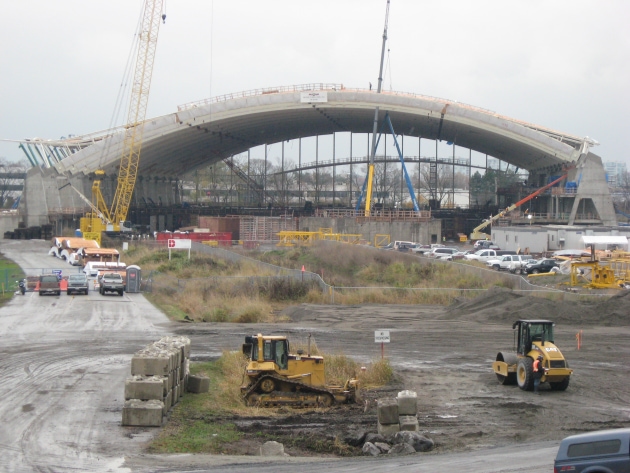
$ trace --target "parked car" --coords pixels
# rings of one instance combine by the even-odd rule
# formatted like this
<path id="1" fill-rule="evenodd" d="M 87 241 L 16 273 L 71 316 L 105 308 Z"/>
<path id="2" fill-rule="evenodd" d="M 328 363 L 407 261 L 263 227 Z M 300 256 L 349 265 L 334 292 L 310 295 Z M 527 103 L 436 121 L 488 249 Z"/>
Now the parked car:
<path id="1" fill-rule="evenodd" d="M 414 244 L 402 243 L 398 246 L 397 250 L 401 252 L 411 252 L 419 245 Z"/>
<path id="2" fill-rule="evenodd" d="M 623 473 L 630 471 L 630 428 L 621 428 L 584 433 L 567 437 L 561 441 L 554 463 L 554 472 L 569 472 L 573 473 L 592 472 Z"/>
<path id="3" fill-rule="evenodd" d="M 516 251 L 506 250 L 483 249 L 477 251 L 474 253 L 465 255 L 465 259 L 470 260 L 475 260 L 480 261 L 485 263 L 492 259 L 497 259 L 502 256 L 509 254 L 516 254 Z"/>
<path id="4" fill-rule="evenodd" d="M 500 249 L 494 242 L 487 240 L 478 240 L 474 243 L 473 248 L 477 250 L 486 249 L 496 249 L 494 250 Z"/>
<path id="5" fill-rule="evenodd" d="M 415 246 L 415 247 L 411 249 L 412 252 L 418 254 L 424 254 L 429 253 L 432 249 L 431 245 L 420 245 L 420 244 Z"/>
<path id="6" fill-rule="evenodd" d="M 456 248 L 450 248 L 444 247 L 442 248 L 435 248 L 425 255 L 431 258 L 435 258 L 438 259 L 444 257 L 451 256 L 460 251 Z"/>
<path id="7" fill-rule="evenodd" d="M 553 259 L 548 258 L 544 258 L 533 263 L 527 264 L 524 269 L 526 274 L 533 274 L 546 273 L 550 272 L 554 268 L 560 269 L 559 268 L 557 261 Z"/>
<path id="8" fill-rule="evenodd" d="M 457 252 L 447 256 L 441 257 L 441 259 L 445 259 L 449 261 L 458 260 L 464 259 L 466 254 L 468 254 L 467 252 L 463 251 L 457 251 Z"/>
<path id="9" fill-rule="evenodd" d="M 60 281 L 58 276 L 53 274 L 54 275 L 43 275 L 39 276 L 39 295 L 41 296 L 45 294 L 51 294 L 59 296 L 61 294 L 61 290 Z"/>
<path id="10" fill-rule="evenodd" d="M 88 295 L 88 280 L 86 275 L 82 273 L 78 274 L 73 274 L 68 277 L 66 294 L 69 295 L 75 293 Z"/>
<path id="11" fill-rule="evenodd" d="M 512 273 L 520 273 L 522 268 L 524 268 L 528 263 L 532 261 L 530 255 L 518 255 L 504 255 L 495 259 L 491 259 L 486 262 L 487 266 L 493 269 L 498 270 L 504 270 L 508 271 Z"/>
<path id="12" fill-rule="evenodd" d="M 393 249 L 395 250 L 399 250 L 400 248 L 404 246 L 405 247 L 413 246 L 417 243 L 410 241 L 394 241 Z"/>

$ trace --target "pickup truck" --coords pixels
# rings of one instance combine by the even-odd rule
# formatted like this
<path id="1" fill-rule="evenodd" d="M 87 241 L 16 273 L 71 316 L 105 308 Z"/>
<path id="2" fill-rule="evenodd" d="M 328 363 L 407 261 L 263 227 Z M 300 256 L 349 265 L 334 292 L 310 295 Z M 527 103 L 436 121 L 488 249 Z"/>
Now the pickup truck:
<path id="1" fill-rule="evenodd" d="M 474 260 L 479 261 L 485 263 L 492 259 L 498 259 L 503 256 L 507 254 L 516 254 L 516 251 L 504 250 L 483 249 L 479 250 L 472 254 L 468 254 L 463 257 L 467 260 Z"/>
<path id="2" fill-rule="evenodd" d="M 573 473 L 592 472 L 623 473 L 630 471 L 630 428 L 620 428 L 586 433 L 570 436 L 561 441 L 554 464 L 554 472 L 569 472 Z"/>
<path id="3" fill-rule="evenodd" d="M 124 288 L 124 283 L 123 279 L 121 275 L 117 273 L 104 273 L 100 278 L 99 283 L 100 281 L 99 293 L 104 296 L 106 292 L 117 292 L 121 296 L 123 296 Z"/>
<path id="4" fill-rule="evenodd" d="M 520 274 L 525 267 L 527 263 L 532 262 L 532 259 L 530 255 L 505 255 L 495 259 L 491 259 L 486 262 L 487 266 L 493 269 L 500 270 L 505 270 L 514 273 Z"/>
<path id="5" fill-rule="evenodd" d="M 87 295 L 89 290 L 87 277 L 83 273 L 79 274 L 73 274 L 68 277 L 66 295 L 70 295 L 74 293 L 83 294 Z"/>

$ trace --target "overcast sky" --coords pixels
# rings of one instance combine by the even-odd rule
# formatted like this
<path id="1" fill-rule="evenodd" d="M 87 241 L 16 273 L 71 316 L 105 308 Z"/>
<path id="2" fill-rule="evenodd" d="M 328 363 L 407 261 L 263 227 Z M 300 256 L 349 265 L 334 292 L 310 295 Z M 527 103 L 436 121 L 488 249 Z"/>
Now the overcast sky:
<path id="1" fill-rule="evenodd" d="M 628 128 L 630 107 L 630 0 L 391 0 L 384 90 L 403 91 L 456 100 L 573 135 L 590 137 L 601 143 L 593 151 L 607 161 L 630 161 L 625 140 Z M 325 82 L 366 89 L 371 81 L 376 87 L 387 0 L 165 0 L 166 22 L 160 29 L 147 117 L 170 114 L 181 104 L 223 94 L 275 86 Z M 3 2 L 0 36 L 0 139 L 47 138 L 86 134 L 109 128 L 144 0 L 18 0 Z M 0 142 L 0 157 L 16 160 L 24 158 L 17 145 Z M 122 124 L 126 118 L 124 111 L 112 125 Z"/>

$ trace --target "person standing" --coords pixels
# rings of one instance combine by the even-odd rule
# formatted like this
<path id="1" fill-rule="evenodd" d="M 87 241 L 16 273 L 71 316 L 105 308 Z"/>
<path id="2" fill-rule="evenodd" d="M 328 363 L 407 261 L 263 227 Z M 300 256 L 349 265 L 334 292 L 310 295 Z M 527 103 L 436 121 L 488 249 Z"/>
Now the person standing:
<path id="1" fill-rule="evenodd" d="M 544 356 L 540 355 L 534 360 L 533 365 L 534 387 L 534 393 L 539 394 L 538 389 L 542 378 L 545 373 L 545 370 L 543 366 L 543 357 Z"/>

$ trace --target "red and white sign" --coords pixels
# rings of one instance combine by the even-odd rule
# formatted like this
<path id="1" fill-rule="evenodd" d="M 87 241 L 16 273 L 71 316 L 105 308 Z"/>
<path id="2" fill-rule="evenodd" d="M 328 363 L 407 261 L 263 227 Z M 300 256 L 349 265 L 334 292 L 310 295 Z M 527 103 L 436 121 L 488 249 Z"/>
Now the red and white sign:
<path id="1" fill-rule="evenodd" d="M 168 248 L 171 249 L 191 249 L 191 239 L 168 239 L 167 244 L 168 242 Z"/>

